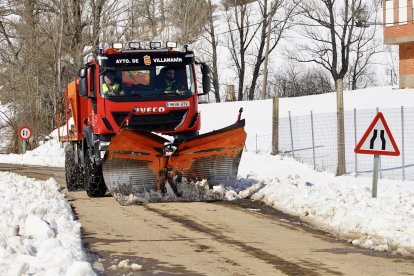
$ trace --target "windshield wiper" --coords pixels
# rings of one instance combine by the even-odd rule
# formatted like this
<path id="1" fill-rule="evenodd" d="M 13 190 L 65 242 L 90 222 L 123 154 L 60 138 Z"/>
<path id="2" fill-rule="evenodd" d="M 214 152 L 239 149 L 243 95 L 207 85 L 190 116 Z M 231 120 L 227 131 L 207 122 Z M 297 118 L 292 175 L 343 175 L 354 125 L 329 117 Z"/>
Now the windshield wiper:
<path id="1" fill-rule="evenodd" d="M 169 91 L 164 91 L 164 94 L 169 95 L 169 94 L 183 96 L 187 94 L 187 91 L 185 90 L 179 90 L 173 91 L 167 90 Z"/>
<path id="2" fill-rule="evenodd" d="M 191 94 L 190 90 L 171 90 L 173 91 L 167 90 L 158 89 L 153 91 L 152 90 L 152 94 L 151 91 L 146 91 L 150 93 L 147 94 L 147 93 L 142 94 L 143 97 L 148 97 L 159 98 L 165 96 L 169 97 L 176 96 L 190 96 Z"/>
<path id="3" fill-rule="evenodd" d="M 105 97 L 110 99 L 113 98 L 118 98 L 116 99 L 122 98 L 137 97 L 142 97 L 142 95 L 140 94 L 131 93 L 127 93 L 123 95 L 112 95 Z"/>

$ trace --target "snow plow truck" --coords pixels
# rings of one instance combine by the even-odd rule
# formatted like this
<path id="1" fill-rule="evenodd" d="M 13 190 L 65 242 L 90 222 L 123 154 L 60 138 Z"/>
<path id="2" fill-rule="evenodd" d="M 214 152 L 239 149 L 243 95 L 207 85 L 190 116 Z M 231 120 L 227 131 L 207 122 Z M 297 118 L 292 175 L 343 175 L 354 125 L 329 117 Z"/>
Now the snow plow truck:
<path id="1" fill-rule="evenodd" d="M 223 186 L 230 185 L 236 180 L 238 168 L 246 137 L 240 109 L 237 121 L 232 125 L 212 132 L 199 135 L 201 117 L 198 108 L 198 96 L 207 94 L 210 89 L 209 67 L 205 64 L 197 62 L 193 51 L 188 50 L 188 45 L 177 51 L 176 43 L 168 41 L 165 48 L 158 42 L 151 42 L 147 48 L 142 47 L 140 43 L 130 42 L 127 47 L 120 43 L 115 43 L 108 49 L 99 49 L 79 71 L 76 78 L 68 84 L 65 92 L 66 112 L 66 131 L 59 134 L 59 140 L 65 144 L 65 169 L 67 190 L 71 191 L 84 189 L 89 197 L 103 197 L 107 190 L 123 205 L 168 200 L 195 200 L 190 196 L 193 188 L 199 192 L 202 187 L 210 190 L 219 185 Z M 196 68 L 201 68 L 202 90 L 201 94 L 197 86 Z M 201 182 L 205 185 L 195 185 Z"/>

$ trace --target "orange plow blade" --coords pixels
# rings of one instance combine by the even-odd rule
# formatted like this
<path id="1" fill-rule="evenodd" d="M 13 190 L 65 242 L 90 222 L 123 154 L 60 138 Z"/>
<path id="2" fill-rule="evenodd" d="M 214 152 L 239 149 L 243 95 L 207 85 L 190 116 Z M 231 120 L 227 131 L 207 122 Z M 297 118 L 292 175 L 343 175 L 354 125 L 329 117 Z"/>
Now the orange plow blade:
<path id="1" fill-rule="evenodd" d="M 211 191 L 206 191 L 214 186 L 219 185 L 228 186 L 237 181 L 237 173 L 246 137 L 244 129 L 245 121 L 241 120 L 228 127 L 178 142 L 171 142 L 157 135 L 144 131 L 121 130 L 112 140 L 105 157 L 103 165 L 103 174 L 106 186 L 115 198 L 122 204 L 127 204 L 166 201 L 191 201 L 217 199 L 217 197 L 209 197 L 205 195 L 212 195 Z"/>
<path id="2" fill-rule="evenodd" d="M 181 176 L 194 181 L 198 181 L 206 178 L 211 186 L 222 184 L 226 185 L 230 184 L 236 180 L 238 168 L 247 134 L 244 130 L 244 120 L 240 122 L 226 128 L 192 138 L 180 144 L 177 148 L 177 154 L 173 154 L 169 159 L 168 164 L 172 171 Z"/>

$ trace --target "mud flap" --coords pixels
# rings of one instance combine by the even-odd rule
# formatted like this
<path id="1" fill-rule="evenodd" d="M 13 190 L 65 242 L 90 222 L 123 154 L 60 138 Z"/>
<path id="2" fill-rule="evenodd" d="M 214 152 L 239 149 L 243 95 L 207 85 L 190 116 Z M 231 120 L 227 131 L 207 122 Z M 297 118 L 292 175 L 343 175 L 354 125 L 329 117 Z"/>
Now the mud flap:
<path id="1" fill-rule="evenodd" d="M 117 200 L 122 204 L 141 203 L 157 201 L 164 201 L 165 185 L 167 181 L 173 189 L 179 201 L 192 200 L 184 197 L 179 198 L 181 192 L 177 190 L 176 184 L 180 185 L 181 179 L 186 178 L 185 184 L 206 179 L 210 186 L 222 184 L 226 186 L 236 182 L 238 168 L 246 137 L 244 129 L 245 121 L 241 120 L 231 126 L 195 137 L 184 140 L 177 144 L 173 143 L 155 134 L 144 131 L 132 131 L 125 129 L 121 130 L 112 140 L 105 157 L 103 164 L 103 176 L 108 189 Z"/>

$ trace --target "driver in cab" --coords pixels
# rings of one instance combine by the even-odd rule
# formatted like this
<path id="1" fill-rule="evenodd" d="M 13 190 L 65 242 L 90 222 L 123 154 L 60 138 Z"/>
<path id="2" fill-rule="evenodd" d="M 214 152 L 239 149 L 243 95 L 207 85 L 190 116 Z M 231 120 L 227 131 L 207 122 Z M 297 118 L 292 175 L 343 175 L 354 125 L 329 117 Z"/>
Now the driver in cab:
<path id="1" fill-rule="evenodd" d="M 102 91 L 105 97 L 108 96 L 121 96 L 125 95 L 125 92 L 121 89 L 121 85 L 120 84 L 115 82 L 114 80 L 114 76 L 115 77 L 113 72 L 106 72 L 104 76 L 104 82 L 102 85 Z"/>
<path id="2" fill-rule="evenodd" d="M 163 78 L 158 82 L 158 88 L 164 90 L 166 93 L 170 92 L 174 92 L 178 90 L 184 90 L 184 86 L 177 80 L 176 79 L 175 73 L 175 69 L 171 67 L 169 67 L 165 69 L 165 74 Z M 179 94 L 183 93 L 183 91 L 178 91 Z"/>

